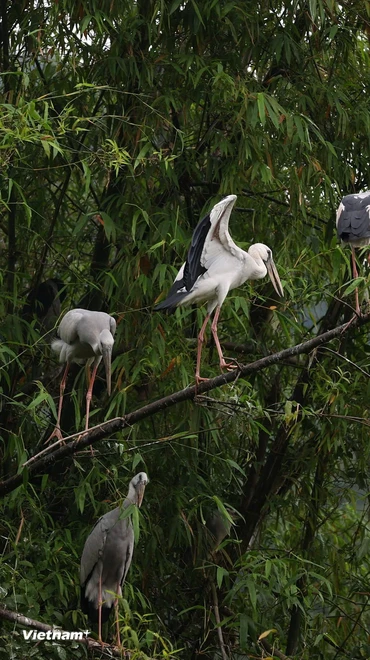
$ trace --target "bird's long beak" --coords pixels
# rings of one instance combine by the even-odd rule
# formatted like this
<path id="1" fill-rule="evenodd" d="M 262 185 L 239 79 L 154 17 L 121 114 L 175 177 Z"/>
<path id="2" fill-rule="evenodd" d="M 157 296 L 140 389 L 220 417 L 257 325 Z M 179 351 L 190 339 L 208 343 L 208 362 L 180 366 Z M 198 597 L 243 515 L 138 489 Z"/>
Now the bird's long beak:
<path id="1" fill-rule="evenodd" d="M 137 500 L 137 505 L 140 509 L 143 500 L 145 489 L 146 484 L 142 483 L 140 483 L 136 486 Z"/>
<path id="2" fill-rule="evenodd" d="M 102 355 L 105 369 L 106 377 L 107 389 L 108 397 L 111 393 L 111 362 L 112 350 L 112 346 L 102 344 Z"/>
<path id="3" fill-rule="evenodd" d="M 279 296 L 283 297 L 284 294 L 281 282 L 276 267 L 272 258 L 266 263 L 266 265 L 267 271 L 276 292 Z"/>

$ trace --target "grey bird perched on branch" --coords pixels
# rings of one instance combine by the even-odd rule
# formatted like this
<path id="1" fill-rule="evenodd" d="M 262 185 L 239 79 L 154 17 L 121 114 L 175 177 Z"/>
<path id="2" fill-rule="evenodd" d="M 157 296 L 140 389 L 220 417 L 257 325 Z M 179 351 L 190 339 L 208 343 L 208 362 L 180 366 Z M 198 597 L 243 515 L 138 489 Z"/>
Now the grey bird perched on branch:
<path id="1" fill-rule="evenodd" d="M 362 193 L 352 194 L 343 197 L 338 208 L 336 216 L 336 222 L 338 238 L 344 243 L 351 245 L 353 278 L 356 279 L 358 275 L 356 264 L 355 247 L 364 247 L 370 244 L 370 191 Z M 360 309 L 358 291 L 357 286 L 355 291 L 356 301 L 356 314 L 360 316 Z"/>
<path id="2" fill-rule="evenodd" d="M 108 620 L 112 607 L 116 608 L 116 620 L 117 644 L 120 645 L 120 639 L 118 617 L 118 597 L 122 595 L 121 589 L 131 563 L 134 545 L 134 535 L 132 525 L 128 517 L 122 517 L 126 508 L 133 504 L 140 507 L 143 499 L 145 488 L 148 482 L 148 478 L 145 472 L 140 472 L 130 481 L 128 494 L 122 505 L 107 513 L 100 518 L 86 540 L 81 559 L 80 572 L 81 596 L 81 609 L 87 614 L 92 622 L 98 622 L 98 632 L 99 640 L 102 644 L 101 630 L 102 624 Z"/>
<path id="3" fill-rule="evenodd" d="M 61 438 L 60 422 L 64 391 L 70 364 L 73 362 L 93 367 L 86 398 L 86 421 L 85 430 L 88 430 L 90 405 L 93 387 L 98 367 L 103 358 L 105 368 L 108 396 L 111 392 L 111 359 L 116 327 L 116 322 L 113 317 L 103 312 L 93 311 L 82 309 L 75 309 L 68 312 L 62 320 L 58 329 L 59 338 L 52 342 L 51 348 L 58 356 L 60 362 L 66 363 L 65 369 L 60 386 L 60 394 L 56 426 L 49 440 L 54 436 Z"/>
<path id="4" fill-rule="evenodd" d="M 180 269 L 166 299 L 155 307 L 155 311 L 164 310 L 172 314 L 178 306 L 207 302 L 207 313 L 198 337 L 198 346 L 195 378 L 197 383 L 206 379 L 200 377 L 200 362 L 205 330 L 211 315 L 215 311 L 211 329 L 220 360 L 220 368 L 234 369 L 236 365 L 225 361 L 217 333 L 217 326 L 221 307 L 229 291 L 242 285 L 247 280 L 258 280 L 268 274 L 278 295 L 283 297 L 283 291 L 279 276 L 274 263 L 271 249 L 264 244 L 258 243 L 251 245 L 247 252 L 238 247 L 232 239 L 228 230 L 229 219 L 237 196 L 229 195 L 214 206 L 209 214 L 199 222 L 194 231 L 186 261 Z"/>

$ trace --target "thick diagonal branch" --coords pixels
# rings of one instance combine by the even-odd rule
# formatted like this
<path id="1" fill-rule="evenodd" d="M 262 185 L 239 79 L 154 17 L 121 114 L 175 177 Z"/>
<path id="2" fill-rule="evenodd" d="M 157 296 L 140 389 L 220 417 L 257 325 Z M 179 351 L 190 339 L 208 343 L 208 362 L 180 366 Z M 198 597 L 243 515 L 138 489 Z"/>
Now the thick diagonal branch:
<path id="1" fill-rule="evenodd" d="M 45 455 L 35 457 L 26 467 L 28 474 L 23 471 L 5 480 L 0 483 L 0 496 L 12 491 L 33 475 L 48 472 L 56 462 L 69 456 L 82 449 L 135 424 L 142 420 L 184 401 L 193 400 L 199 395 L 232 382 L 239 377 L 246 377 L 279 363 L 293 356 L 309 353 L 320 346 L 360 326 L 370 322 L 370 313 L 355 319 L 350 326 L 346 323 L 336 327 L 307 341 L 262 358 L 247 365 L 241 365 L 239 370 L 223 374 L 200 384 L 197 388 L 194 386 L 183 389 L 151 403 L 123 417 L 119 417 L 93 428 L 87 432 L 73 435 L 73 440 Z"/>
<path id="2" fill-rule="evenodd" d="M 46 633 L 50 631 L 57 630 L 62 635 L 68 632 L 61 629 L 30 618 L 26 616 L 2 607 L 0 609 L 0 619 L 10 621 L 24 628 L 29 628 Z M 86 646 L 93 652 L 99 653 L 100 657 L 107 657 L 130 658 L 132 654 L 128 651 L 124 651 L 124 656 L 122 649 L 115 646 L 106 644 L 103 648 L 99 642 L 89 637 L 82 637 L 80 640 L 72 640 Z"/>

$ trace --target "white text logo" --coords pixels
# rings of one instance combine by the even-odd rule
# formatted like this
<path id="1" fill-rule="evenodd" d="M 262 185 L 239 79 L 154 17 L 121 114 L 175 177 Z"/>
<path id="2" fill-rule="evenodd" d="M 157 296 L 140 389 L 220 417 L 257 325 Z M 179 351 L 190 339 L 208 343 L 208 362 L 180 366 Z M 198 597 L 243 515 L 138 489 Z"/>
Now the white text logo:
<path id="1" fill-rule="evenodd" d="M 32 641 L 41 641 L 46 640 L 50 641 L 61 640 L 70 641 L 81 640 L 88 637 L 90 631 L 66 631 L 58 629 L 54 629 L 46 631 L 41 631 L 33 629 L 29 630 L 23 629 L 23 636 L 25 640 Z"/>

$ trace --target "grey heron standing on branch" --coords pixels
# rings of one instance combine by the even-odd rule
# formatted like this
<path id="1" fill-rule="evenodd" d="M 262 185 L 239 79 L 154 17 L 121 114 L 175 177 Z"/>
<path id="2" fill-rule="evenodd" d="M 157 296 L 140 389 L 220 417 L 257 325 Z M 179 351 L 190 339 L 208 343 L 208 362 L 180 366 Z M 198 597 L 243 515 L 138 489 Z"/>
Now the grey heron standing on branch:
<path id="1" fill-rule="evenodd" d="M 131 479 L 127 496 L 122 505 L 107 513 L 100 518 L 85 542 L 80 564 L 81 605 L 83 612 L 87 614 L 91 622 L 98 622 L 98 632 L 99 640 L 102 644 L 101 630 L 102 624 L 108 619 L 113 606 L 116 610 L 116 623 L 117 643 L 120 647 L 120 640 L 118 614 L 118 597 L 122 595 L 121 589 L 124 582 L 131 563 L 134 545 L 134 535 L 132 525 L 128 517 L 123 517 L 124 511 L 132 504 L 140 507 L 143 499 L 145 488 L 148 482 L 148 478 L 145 472 L 140 472 Z"/>
<path id="2" fill-rule="evenodd" d="M 354 279 L 358 278 L 358 273 L 356 263 L 355 248 L 364 247 L 370 244 L 370 191 L 362 193 L 352 194 L 343 197 L 338 208 L 336 218 L 336 222 L 338 238 L 344 243 L 351 245 L 352 257 L 352 270 Z M 358 288 L 356 287 L 355 293 L 356 299 L 356 314 L 360 315 L 361 312 L 359 302 Z"/>
<path id="3" fill-rule="evenodd" d="M 229 195 L 214 206 L 208 215 L 200 221 L 194 231 L 186 261 L 180 269 L 166 299 L 153 309 L 173 313 L 178 306 L 207 302 L 207 313 L 198 337 L 198 346 L 195 378 L 197 383 L 205 379 L 200 377 L 201 354 L 206 326 L 214 309 L 215 311 L 211 329 L 220 360 L 220 368 L 232 369 L 236 366 L 225 361 L 218 337 L 217 326 L 221 307 L 229 291 L 244 284 L 246 280 L 258 280 L 268 274 L 278 295 L 283 296 L 282 285 L 272 257 L 272 250 L 264 244 L 258 243 L 251 245 L 247 252 L 238 247 L 232 239 L 228 230 L 229 219 L 237 196 Z"/>
<path id="4" fill-rule="evenodd" d="M 103 358 L 105 368 L 108 396 L 111 392 L 111 359 L 116 327 L 116 322 L 113 317 L 103 312 L 93 311 L 82 309 L 75 309 L 68 312 L 61 321 L 58 330 L 59 339 L 54 340 L 51 345 L 52 349 L 58 356 L 60 362 L 67 363 L 64 372 L 60 385 L 60 394 L 56 426 L 49 440 L 54 436 L 61 438 L 60 422 L 64 391 L 69 369 L 71 363 L 85 364 L 89 367 L 93 365 L 86 398 L 86 419 L 85 430 L 88 430 L 90 405 L 93 387 L 98 367 Z"/>

